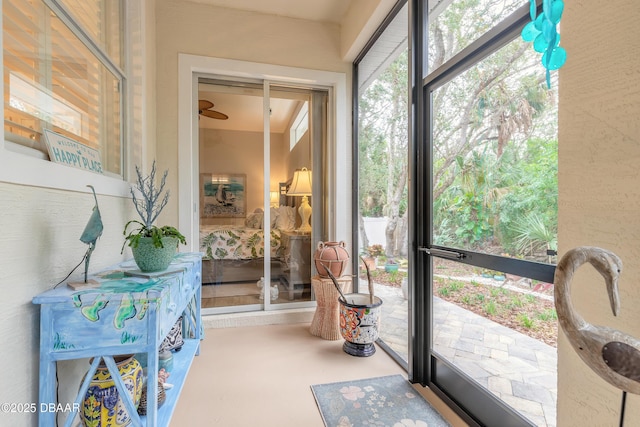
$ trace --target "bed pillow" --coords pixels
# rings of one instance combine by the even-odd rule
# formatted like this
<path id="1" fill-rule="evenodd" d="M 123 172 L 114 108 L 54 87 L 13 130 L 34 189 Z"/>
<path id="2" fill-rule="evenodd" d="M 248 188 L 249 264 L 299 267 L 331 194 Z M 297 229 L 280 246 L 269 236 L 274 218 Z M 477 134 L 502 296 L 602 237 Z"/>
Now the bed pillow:
<path id="1" fill-rule="evenodd" d="M 274 228 L 277 220 L 278 214 L 278 210 L 275 208 L 271 207 L 270 210 L 270 218 L 271 228 Z M 261 228 L 265 229 L 264 228 L 264 224 L 263 223 Z M 263 220 L 264 222 L 264 217 Z"/>
<path id="2" fill-rule="evenodd" d="M 257 229 L 262 228 L 263 217 L 263 213 L 261 212 L 253 212 L 255 213 L 250 213 L 247 217 L 245 221 L 245 225 L 249 228 Z"/>
<path id="3" fill-rule="evenodd" d="M 277 208 L 278 214 L 276 219 L 275 228 L 282 230 L 293 230 L 295 227 L 296 213 L 294 207 L 285 206 L 281 206 Z"/>

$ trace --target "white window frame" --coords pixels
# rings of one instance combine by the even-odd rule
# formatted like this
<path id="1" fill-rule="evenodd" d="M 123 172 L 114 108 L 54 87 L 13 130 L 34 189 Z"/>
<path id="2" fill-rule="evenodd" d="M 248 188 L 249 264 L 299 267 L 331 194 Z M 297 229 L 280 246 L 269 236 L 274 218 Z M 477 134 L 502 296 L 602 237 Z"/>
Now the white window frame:
<path id="1" fill-rule="evenodd" d="M 178 53 L 178 141 L 185 141 L 178 146 L 178 204 L 179 228 L 187 238 L 187 247 L 180 250 L 199 251 L 199 196 L 197 190 L 199 183 L 199 154 L 197 100 L 198 76 L 205 75 L 224 76 L 230 78 L 249 78 L 269 81 L 273 83 L 296 84 L 327 87 L 331 94 L 328 117 L 327 194 L 322 196 L 327 198 L 328 239 L 334 239 L 338 236 L 347 243 L 348 248 L 351 244 L 351 223 L 347 221 L 337 221 L 336 218 L 349 218 L 351 214 L 351 187 L 343 183 L 351 183 L 351 169 L 350 116 L 348 110 L 347 75 L 343 73 L 201 56 Z"/>
<path id="2" fill-rule="evenodd" d="M 128 169 L 132 152 L 142 151 L 143 142 L 132 143 L 130 126 L 123 125 L 122 136 L 123 176 L 108 173 L 100 174 L 71 167 L 49 161 L 44 153 L 6 140 L 3 126 L 0 132 L 0 182 L 54 189 L 87 192 L 87 184 L 93 185 L 98 193 L 108 195 L 128 197 L 130 185 L 123 177 L 129 176 Z M 143 44 L 144 31 L 136 30 L 125 26 L 124 42 L 125 50 L 125 64 L 129 63 L 132 42 Z M 124 2 L 125 22 L 144 22 L 143 15 L 144 6 L 139 2 Z M 133 88 L 129 85 L 125 85 L 122 123 L 131 123 L 131 111 Z M 3 42 L 3 23 L 0 19 L 0 46 Z M 0 49 L 0 62 L 4 64 L 3 49 Z M 135 40 L 129 35 L 137 33 L 143 34 Z M 4 100 L 4 85 L 0 85 L 0 94 Z M 0 11 L 4 0 L 0 0 Z M 128 19 L 135 16 L 140 19 Z M 2 114 L 4 120 L 4 107 Z M 50 0 L 45 0 L 48 5 Z"/>
<path id="3" fill-rule="evenodd" d="M 308 131 L 309 126 L 308 111 L 308 101 L 305 101 L 296 116 L 290 129 L 290 150 L 291 152 L 300 140 L 304 133 Z M 305 131 L 300 132 L 303 127 Z"/>

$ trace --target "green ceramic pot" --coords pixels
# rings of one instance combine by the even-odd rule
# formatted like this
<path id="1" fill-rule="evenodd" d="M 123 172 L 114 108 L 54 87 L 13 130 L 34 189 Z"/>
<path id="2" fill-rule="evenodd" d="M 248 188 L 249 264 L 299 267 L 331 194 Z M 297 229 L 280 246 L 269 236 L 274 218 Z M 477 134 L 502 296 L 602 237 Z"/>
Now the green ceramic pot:
<path id="1" fill-rule="evenodd" d="M 393 272 L 397 272 L 399 268 L 399 265 L 397 264 L 386 264 L 384 268 L 385 268 L 385 272 L 389 272 L 387 273 Z"/>
<path id="2" fill-rule="evenodd" d="M 136 263 L 140 270 L 144 272 L 155 272 L 167 269 L 177 251 L 179 240 L 174 237 L 165 237 L 161 239 L 164 247 L 160 248 L 154 246 L 153 241 L 151 237 L 144 237 L 139 240 L 138 246 L 132 249 L 133 256 Z"/>

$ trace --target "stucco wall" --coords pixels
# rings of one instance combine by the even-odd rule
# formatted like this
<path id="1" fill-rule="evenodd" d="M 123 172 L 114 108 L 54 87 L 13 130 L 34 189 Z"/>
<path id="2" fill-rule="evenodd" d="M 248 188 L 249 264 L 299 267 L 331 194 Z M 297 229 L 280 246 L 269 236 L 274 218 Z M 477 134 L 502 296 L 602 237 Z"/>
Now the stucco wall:
<path id="1" fill-rule="evenodd" d="M 619 1 L 606 7 L 588 0 L 566 2 L 561 27 L 562 43 L 568 51 L 568 61 L 559 73 L 559 255 L 578 245 L 599 246 L 614 251 L 623 259 L 624 267 L 620 283 L 621 313 L 616 319 L 612 316 L 602 278 L 589 266 L 582 266 L 574 280 L 572 296 L 576 308 L 590 323 L 610 326 L 640 338 L 640 288 L 637 282 L 640 275 L 640 31 L 640 10 L 634 0 Z M 560 333 L 558 349 L 558 426 L 618 426 L 621 392 L 608 384 L 589 369 L 573 351 L 564 335 Z M 640 408 L 638 396 L 629 395 L 625 425 L 640 425 Z"/>
<path id="2" fill-rule="evenodd" d="M 178 115 L 177 110 L 178 88 L 178 52 L 204 56 L 289 66 L 351 74 L 351 63 L 341 60 L 340 45 L 340 27 L 336 24 L 320 23 L 271 15 L 215 7 L 184 1 L 164 1 L 157 4 L 157 111 L 157 156 L 162 165 L 172 170 L 178 170 L 178 145 L 189 141 L 178 141 Z M 167 208 L 168 221 L 176 222 L 178 218 L 177 204 L 173 204 Z M 172 193 L 177 194 L 177 174 L 170 174 L 169 179 Z"/>
<path id="3" fill-rule="evenodd" d="M 89 272 L 93 273 L 132 256 L 128 248 L 121 256 L 123 224 L 137 216 L 128 197 L 128 185 L 120 179 L 114 179 L 56 164 L 27 155 L 15 154 L 4 147 L 4 134 L 0 129 L 0 227 L 3 231 L 0 241 L 0 287 L 4 294 L 0 301 L 0 339 L 4 344 L 0 362 L 0 402 L 20 404 L 38 403 L 39 375 L 39 307 L 31 303 L 33 297 L 62 280 L 81 260 L 88 247 L 79 240 L 95 204 L 93 196 L 84 185 L 91 184 L 95 186 L 104 227 L 90 261 Z M 155 106 L 154 90 L 155 58 L 155 25 L 146 28 L 149 22 L 155 23 L 154 0 L 129 1 L 127 11 L 131 32 L 129 43 L 132 55 L 129 86 L 133 96 L 130 107 L 135 111 L 127 129 L 132 137 L 127 155 L 129 172 L 136 165 L 154 158 L 155 144 L 148 146 L 150 129 L 155 130 L 155 112 L 147 110 L 150 105 Z M 81 379 L 88 369 L 87 360 L 58 363 L 59 380 L 58 391 L 59 401 L 64 404 L 73 402 Z M 16 427 L 37 425 L 37 413 L 4 413 L 0 414 L 0 425 Z M 83 263 L 68 280 L 82 280 L 84 269 Z"/>
<path id="4" fill-rule="evenodd" d="M 2 352 L 0 375 L 3 379 L 0 389 L 0 403 L 38 403 L 39 307 L 31 303 L 34 296 L 50 288 L 67 275 L 81 260 L 88 247 L 79 240 L 95 204 L 92 194 L 0 183 L 0 228 L 3 232 L 0 254 L 2 270 L 0 277 L 0 288 L 4 291 L 0 302 L 1 339 L 5 346 Z M 103 233 L 90 260 L 90 273 L 109 266 L 123 259 L 120 250 L 123 242 L 122 227 L 133 214 L 130 201 L 124 198 L 98 195 L 98 201 L 104 225 Z M 60 402 L 72 402 L 83 374 L 88 370 L 86 363 L 78 362 L 74 364 L 59 363 L 61 372 Z M 0 425 L 29 426 L 36 424 L 37 414 L 23 413 L 12 414 L 2 413 L 0 417 Z M 82 280 L 84 264 L 72 275 L 70 280 Z M 87 183 L 91 183 L 89 175 Z"/>

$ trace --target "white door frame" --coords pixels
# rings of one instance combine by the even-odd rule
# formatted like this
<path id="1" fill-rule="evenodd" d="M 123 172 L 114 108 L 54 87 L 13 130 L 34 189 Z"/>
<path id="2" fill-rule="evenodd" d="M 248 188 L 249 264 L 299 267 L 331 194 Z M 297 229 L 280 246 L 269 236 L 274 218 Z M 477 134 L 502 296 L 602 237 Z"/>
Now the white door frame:
<path id="1" fill-rule="evenodd" d="M 351 185 L 336 185 L 336 183 L 351 183 L 352 155 L 348 128 L 351 122 L 351 116 L 347 96 L 346 74 L 342 73 L 274 65 L 185 54 L 179 54 L 178 72 L 178 225 L 181 232 L 187 236 L 187 247 L 182 250 L 194 252 L 199 252 L 199 151 L 197 110 L 198 88 L 198 75 L 207 74 L 220 76 L 257 79 L 294 85 L 329 87 L 328 144 L 327 172 L 328 178 L 327 210 L 330 217 L 328 235 L 331 240 L 344 240 L 351 248 Z M 335 221 L 340 217 L 343 221 Z"/>

